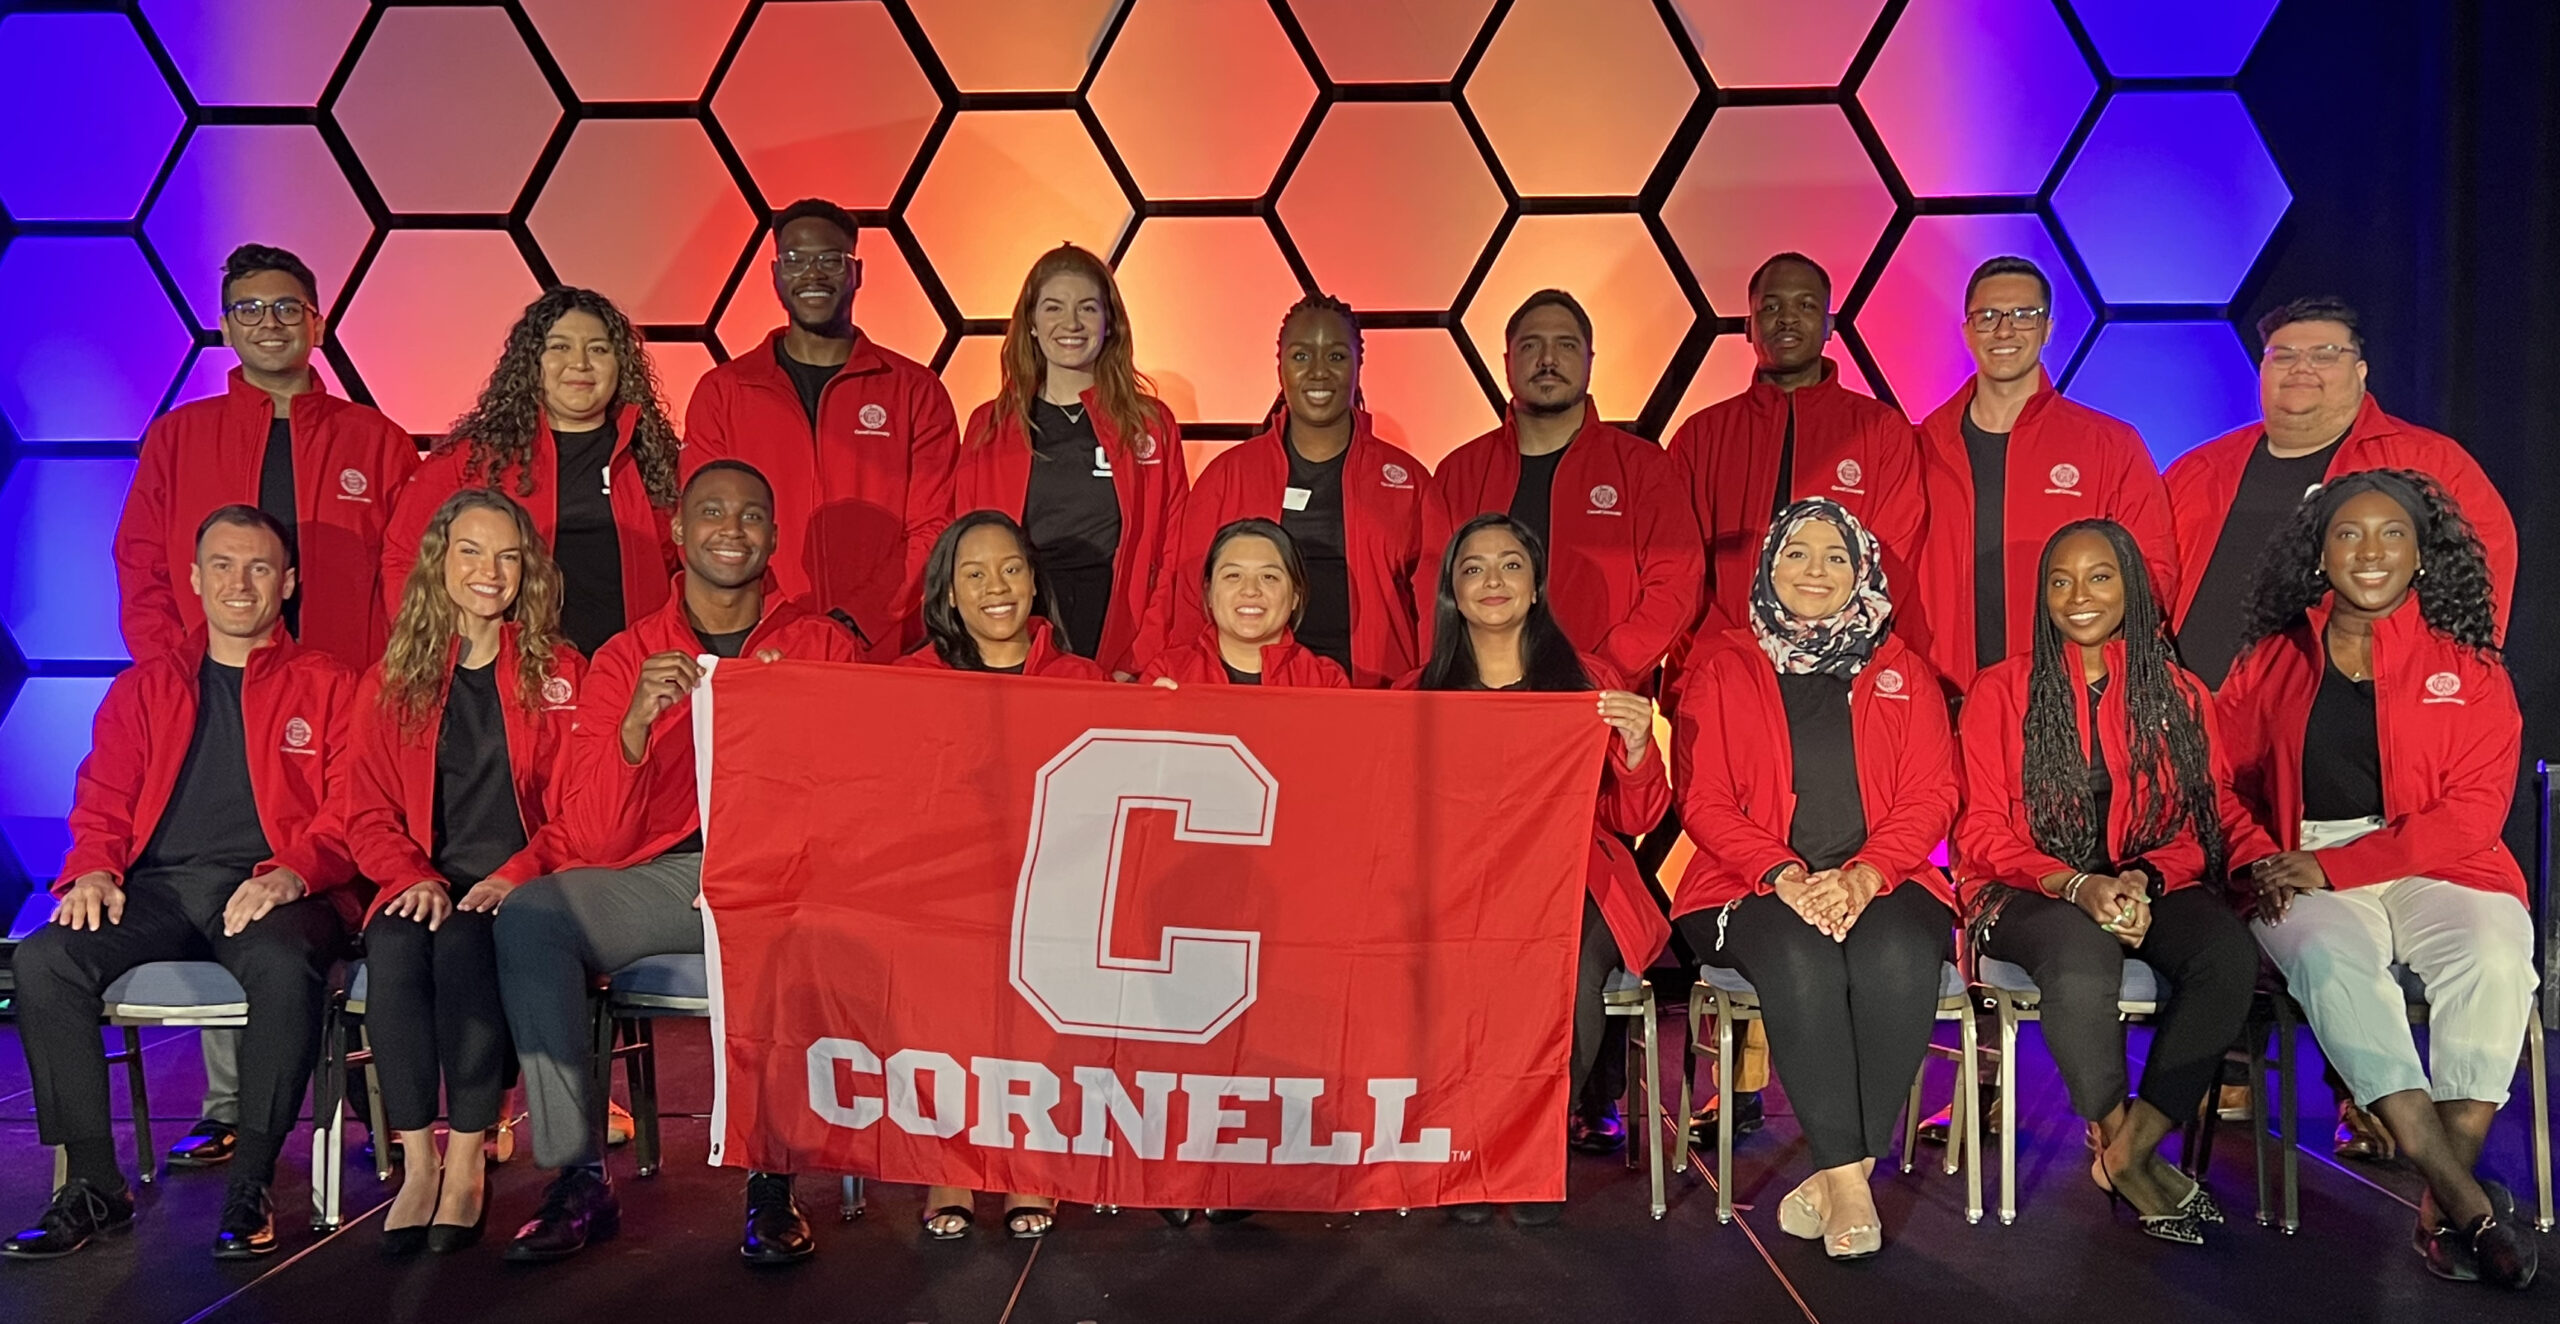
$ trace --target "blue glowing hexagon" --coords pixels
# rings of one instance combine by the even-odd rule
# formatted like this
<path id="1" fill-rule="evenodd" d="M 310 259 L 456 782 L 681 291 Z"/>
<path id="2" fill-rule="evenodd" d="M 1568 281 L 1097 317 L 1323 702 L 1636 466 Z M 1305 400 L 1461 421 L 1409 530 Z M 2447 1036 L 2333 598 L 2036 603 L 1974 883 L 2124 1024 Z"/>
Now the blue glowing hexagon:
<path id="1" fill-rule="evenodd" d="M 65 818 L 72 803 L 75 773 L 91 744 L 93 716 L 111 681 L 104 678 L 30 677 L 23 683 L 5 718 L 0 718 L 0 821 Z M 40 861 L 22 858 L 32 873 L 49 873 Z"/>
<path id="2" fill-rule="evenodd" d="M 135 464 L 131 459 L 21 457 L 0 485 L 0 618 L 24 655 L 41 660 L 124 660 L 129 656 L 119 630 L 117 588 L 111 543 Z"/>
<path id="3" fill-rule="evenodd" d="M 241 243 L 255 242 L 286 248 L 301 257 L 315 273 L 322 307 L 336 307 L 355 259 L 371 236 L 372 223 L 315 126 L 295 124 L 241 124 L 198 127 L 144 220 L 145 233 L 201 326 L 218 324 L 222 265 L 230 252 Z"/>
<path id="4" fill-rule="evenodd" d="M 2050 0 L 1914 0 L 1894 22 L 1890 36 L 1856 93 L 1912 192 L 1922 196 L 2033 194 L 2041 185 L 2097 89 L 2096 79 Z"/>
<path id="5" fill-rule="evenodd" d="M 2229 77 L 2239 73 L 2277 5 L 2277 0 L 2071 0 L 2071 6 L 2111 74 L 2119 78 Z"/>
<path id="6" fill-rule="evenodd" d="M 127 17 L 110 13 L 15 14 L 0 22 L 0 143 L 0 200 L 17 220 L 126 220 L 134 215 L 183 123 L 185 115 Z"/>
<path id="7" fill-rule="evenodd" d="M 134 242 L 124 237 L 18 237 L 0 256 L 0 306 L 13 312 L 0 320 L 0 409 L 29 441 L 138 440 L 187 355 L 191 338 Z"/>
<path id="8" fill-rule="evenodd" d="M 2068 386 L 2068 396 L 2136 425 L 2161 468 L 2200 443 L 2251 421 L 2259 416 L 2259 380 L 2253 361 L 2229 321 L 2115 322 L 2102 328 Z"/>
<path id="9" fill-rule="evenodd" d="M 2108 104 L 2053 196 L 2054 208 L 2106 302 L 2220 304 L 2230 300 L 2290 202 L 2290 192 L 2237 93 L 2216 91 L 2119 94 Z"/>
<path id="10" fill-rule="evenodd" d="M 201 105 L 315 106 L 367 9 L 366 0 L 141 0 L 142 14 Z"/>

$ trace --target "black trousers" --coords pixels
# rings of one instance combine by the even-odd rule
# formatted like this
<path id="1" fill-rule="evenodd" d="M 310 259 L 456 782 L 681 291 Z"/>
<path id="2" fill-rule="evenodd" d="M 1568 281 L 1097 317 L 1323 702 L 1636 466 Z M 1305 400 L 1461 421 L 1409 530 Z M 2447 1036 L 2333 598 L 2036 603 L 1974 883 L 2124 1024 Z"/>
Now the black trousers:
<path id="1" fill-rule="evenodd" d="M 106 1065 L 100 1033 L 104 989 L 129 969 L 153 961 L 213 960 L 227 969 L 247 993 L 247 1024 L 239 1033 L 239 1116 L 244 1139 L 235 1176 L 271 1180 L 277 1149 L 296 1123 L 319 1052 L 328 973 L 345 929 L 329 899 L 308 897 L 274 909 L 234 937 L 222 934 L 222 911 L 239 883 L 237 878 L 148 874 L 127 877 L 122 921 L 88 932 L 48 924 L 17 947 L 14 961 L 18 1026 L 34 1085 L 39 1139 L 52 1146 L 105 1141 L 112 1137 Z"/>
<path id="2" fill-rule="evenodd" d="M 1573 1010 L 1570 1100 L 1580 1100 L 1605 1042 L 1609 1041 L 1604 1000 L 1606 980 L 1622 963 L 1621 952 L 1595 901 L 1585 890 Z"/>
<path id="3" fill-rule="evenodd" d="M 1717 910 L 1683 915 L 1681 925 L 1708 962 L 1737 968 L 1758 989 L 1773 1067 L 1785 1086 L 1817 1170 L 1843 1166 L 1890 1153 L 1897 1119 L 1927 1051 L 1944 960 L 1953 952 L 1953 912 L 1926 889 L 1908 881 L 1870 903 L 1842 941 L 1825 936 L 1773 894 L 1753 894 L 1732 908 L 1721 953 L 1715 952 Z"/>
<path id="4" fill-rule="evenodd" d="M 2100 1120 L 2128 1097 L 2124 1036 L 2117 1010 L 2123 963 L 2129 955 L 2150 964 L 2164 986 L 2138 1096 L 2179 1124 L 2192 1117 L 2219 1075 L 2221 1062 L 2246 1019 L 2259 965 L 2259 952 L 2248 932 L 2216 889 L 2198 886 L 2171 892 L 2152 903 L 2152 923 L 2141 946 L 2128 949 L 2076 906 L 2053 897 L 2025 893 L 2008 899 L 1983 945 L 1983 954 L 2023 966 L 2041 989 L 2041 1019 L 2044 1041 L 2068 1088 L 2075 1111 L 2088 1120 Z"/>
<path id="5" fill-rule="evenodd" d="M 496 1124 L 515 1059 L 499 991 L 493 914 L 454 912 L 432 933 L 423 923 L 387 913 L 378 914 L 365 929 L 369 988 L 365 1021 L 384 1095 L 386 1121 L 394 1131 L 423 1130 L 436 1118 L 440 1076 L 450 1124 L 456 1132 L 484 1131 Z M 456 884 L 451 889 L 457 900 L 466 889 Z"/>

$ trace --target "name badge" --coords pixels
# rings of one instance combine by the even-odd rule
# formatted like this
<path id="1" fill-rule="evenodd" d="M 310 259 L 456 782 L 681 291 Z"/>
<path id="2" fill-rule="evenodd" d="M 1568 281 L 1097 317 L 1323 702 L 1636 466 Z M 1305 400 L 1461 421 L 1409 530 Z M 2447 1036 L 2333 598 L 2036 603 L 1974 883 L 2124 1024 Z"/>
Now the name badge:
<path id="1" fill-rule="evenodd" d="M 1309 489 L 1288 486 L 1284 489 L 1283 506 L 1285 511 L 1302 512 L 1308 508 L 1312 495 Z"/>

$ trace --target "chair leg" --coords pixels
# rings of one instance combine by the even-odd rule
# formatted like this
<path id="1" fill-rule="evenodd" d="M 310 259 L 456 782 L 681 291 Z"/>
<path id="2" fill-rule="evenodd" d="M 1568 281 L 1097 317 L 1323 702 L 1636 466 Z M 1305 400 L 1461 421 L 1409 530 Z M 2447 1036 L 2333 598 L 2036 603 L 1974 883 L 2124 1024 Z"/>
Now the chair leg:
<path id="1" fill-rule="evenodd" d="M 1733 1129 L 1732 1077 L 1733 1065 L 1733 1007 L 1729 1000 L 1719 997 L 1716 1004 L 1717 1064 L 1718 1079 L 1716 1086 L 1719 1114 L 1717 1124 L 1717 1218 L 1720 1223 L 1731 1223 L 1733 1216 L 1731 1168 Z"/>
<path id="2" fill-rule="evenodd" d="M 865 1179 L 855 1176 L 844 1176 L 841 1180 L 840 1219 L 847 1222 L 857 1219 L 865 1212 L 866 1204 Z"/>
<path id="3" fill-rule="evenodd" d="M 1958 1020 L 1962 1055 L 1959 1068 L 1957 1107 L 1951 1114 L 1948 1146 L 1951 1156 L 1960 1138 L 1965 1146 L 1966 1216 L 1968 1224 L 1978 1224 L 1983 1214 L 1981 1127 L 1979 1123 L 1979 1068 L 1977 1019 L 1970 1009 Z"/>
<path id="4" fill-rule="evenodd" d="M 1917 1123 L 1923 1103 L 1923 1085 L 1925 1081 L 1928 1056 L 1924 1054 L 1919 1068 L 1914 1077 L 1906 1103 L 1900 1137 L 1900 1170 L 1906 1176 L 1913 1172 L 1916 1159 Z"/>
<path id="5" fill-rule="evenodd" d="M 148 1184 L 155 1182 L 158 1175 L 158 1158 L 151 1130 L 145 1065 L 138 1027 L 126 1026 L 121 1028 L 124 1041 L 124 1061 L 127 1069 L 129 1098 L 137 1151 L 139 1181 Z"/>
<path id="6" fill-rule="evenodd" d="M 630 1094 L 634 1125 L 634 1155 L 638 1176 L 654 1176 L 660 1168 L 660 1141 L 659 1112 L 655 1076 L 653 1021 L 647 1018 L 634 1018 L 627 1023 L 629 1039 L 635 1049 L 626 1067 L 626 1079 Z"/>
<path id="7" fill-rule="evenodd" d="M 1694 1116 L 1694 1074 L 1701 1022 L 1702 998 L 1694 992 L 1688 1004 L 1682 1040 L 1682 1075 L 1680 1079 L 1678 1114 L 1672 1139 L 1673 1151 L 1671 1170 L 1675 1173 L 1686 1173 L 1691 1158 L 1689 1138 Z"/>
<path id="8" fill-rule="evenodd" d="M 2281 1231 L 2292 1236 L 2300 1227 L 2298 1164 L 2298 1069 L 2299 1039 L 2291 1012 L 2280 1000 L 2276 1020 L 2278 1059 L 2278 1131 L 2282 1210 Z"/>
<path id="9" fill-rule="evenodd" d="M 369 1032 L 359 1026 L 360 1041 L 365 1045 L 366 1059 L 362 1069 L 367 1101 L 367 1119 L 368 1133 L 373 1142 L 375 1172 L 378 1181 L 386 1183 L 390 1180 L 392 1164 L 390 1147 L 394 1142 L 387 1120 L 387 1115 L 378 1071 L 371 1054 Z"/>
<path id="10" fill-rule="evenodd" d="M 342 1149 L 347 1028 L 340 999 L 333 996 L 325 1010 L 321 1040 L 322 1055 L 312 1088 L 311 1164 L 312 1230 L 331 1231 L 340 1225 L 340 1188 L 343 1178 Z"/>
<path id="11" fill-rule="evenodd" d="M 2016 1217 L 2015 1099 L 2015 1063 L 2019 1013 L 2014 1001 L 2003 995 L 1999 1010 L 2000 1049 L 1999 1082 L 2001 1173 L 2000 1220 L 2003 1225 L 2013 1224 Z"/>
<path id="12" fill-rule="evenodd" d="M 2539 1200 L 2539 1216 L 2535 1225 L 2539 1231 L 2548 1232 L 2554 1228 L 2554 1181 L 2551 1134 L 2552 1130 L 2544 1030 L 2538 1014 L 2529 1019 L 2527 1041 L 2533 1103 L 2533 1152 Z"/>
<path id="13" fill-rule="evenodd" d="M 1642 1026 L 1643 1113 L 1647 1135 L 1651 1212 L 1656 1221 L 1662 1219 L 1667 1211 L 1665 1189 L 1664 1140 L 1661 1129 L 1659 1068 L 1658 1007 L 1648 987 L 1643 1007 Z"/>
<path id="14" fill-rule="evenodd" d="M 2249 1076 L 2252 1146 L 2257 1222 L 2264 1227 L 2275 1222 L 2269 1200 L 2269 1174 L 2268 1149 L 2270 1120 L 2267 1104 L 2266 1074 L 2268 1063 L 2265 1036 L 2272 1027 L 2253 1025 L 2249 1028 Z"/>
<path id="15" fill-rule="evenodd" d="M 51 1192 L 57 1192 L 67 1183 L 68 1177 L 67 1150 L 60 1146 L 52 1146 L 53 1164 Z"/>
<path id="16" fill-rule="evenodd" d="M 590 998 L 593 1036 L 592 1095 L 589 1122 L 593 1138 L 593 1152 L 600 1157 L 609 1153 L 608 1123 L 616 1041 L 616 1025 L 604 996 L 600 992 Z"/>
<path id="17" fill-rule="evenodd" d="M 1637 1088 L 1637 1070 L 1640 1045 L 1636 1035 L 1631 1032 L 1626 1036 L 1622 1069 L 1626 1087 L 1620 1102 L 1623 1124 L 1627 1134 L 1623 1152 L 1625 1165 L 1630 1172 L 1636 1169 L 1640 1162 L 1635 1129 L 1640 1115 L 1638 1109 L 1640 1094 Z"/>

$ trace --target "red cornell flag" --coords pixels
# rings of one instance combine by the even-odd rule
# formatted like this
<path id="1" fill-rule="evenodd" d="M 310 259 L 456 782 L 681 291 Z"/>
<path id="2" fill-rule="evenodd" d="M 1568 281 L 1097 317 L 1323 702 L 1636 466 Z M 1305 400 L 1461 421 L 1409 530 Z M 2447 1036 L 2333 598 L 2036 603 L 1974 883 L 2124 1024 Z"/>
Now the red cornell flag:
<path id="1" fill-rule="evenodd" d="M 1095 1204 L 1323 1211 L 1563 1199 L 1570 998 L 1605 731 L 1585 694 L 1461 695 L 1201 686 L 1167 689 L 789 661 L 720 664 L 695 707 L 707 843 L 703 887 L 718 1068 L 710 1154 L 714 1164 L 1036 1193 Z"/>

